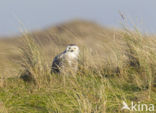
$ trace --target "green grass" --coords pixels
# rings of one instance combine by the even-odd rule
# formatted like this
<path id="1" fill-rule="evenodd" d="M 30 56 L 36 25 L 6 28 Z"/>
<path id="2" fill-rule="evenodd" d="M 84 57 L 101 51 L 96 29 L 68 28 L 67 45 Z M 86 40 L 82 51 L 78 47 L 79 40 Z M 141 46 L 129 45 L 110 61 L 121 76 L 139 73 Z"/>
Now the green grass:
<path id="1" fill-rule="evenodd" d="M 135 102 L 140 101 L 144 103 L 152 103 L 156 104 L 156 97 L 155 92 L 153 89 L 150 94 L 151 99 L 148 99 L 149 94 L 148 93 L 148 89 L 142 90 L 143 89 L 138 89 L 138 87 L 133 84 L 129 83 L 120 83 L 120 80 L 117 80 L 117 78 L 109 79 L 105 78 L 95 77 L 93 73 L 92 75 L 79 75 L 75 78 L 72 77 L 66 78 L 66 82 L 64 85 L 63 79 L 60 77 L 54 76 L 52 77 L 53 81 L 49 83 L 50 84 L 39 89 L 35 85 L 23 82 L 23 81 L 16 78 L 17 79 L 9 79 L 5 81 L 6 87 L 0 89 L 0 99 L 3 103 L 7 109 L 9 113 L 58 113 L 56 112 L 63 113 L 88 113 L 95 112 L 100 113 L 105 112 L 109 113 L 116 112 L 122 112 L 121 109 L 122 101 L 124 100 L 128 102 L 133 101 Z"/>

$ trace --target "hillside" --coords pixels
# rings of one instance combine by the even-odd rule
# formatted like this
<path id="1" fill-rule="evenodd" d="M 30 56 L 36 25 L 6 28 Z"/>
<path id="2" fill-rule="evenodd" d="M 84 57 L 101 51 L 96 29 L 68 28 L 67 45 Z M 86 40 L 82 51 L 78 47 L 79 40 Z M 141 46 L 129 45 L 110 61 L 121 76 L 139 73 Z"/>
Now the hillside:
<path id="1" fill-rule="evenodd" d="M 61 51 L 66 47 L 66 45 L 73 43 L 79 45 L 82 49 L 86 48 L 93 52 L 97 52 L 105 56 L 109 54 L 111 54 L 109 50 L 109 46 L 119 45 L 119 44 L 123 42 L 120 40 L 120 33 L 114 30 L 110 29 L 104 28 L 94 23 L 87 21 L 78 20 L 70 22 L 69 22 L 55 26 L 56 27 L 50 27 L 44 30 L 38 31 L 33 32 L 28 34 L 29 35 L 34 39 L 35 39 L 37 43 L 41 46 L 43 46 L 41 48 L 51 59 L 48 60 L 52 60 L 54 54 L 55 55 Z M 20 37 L 15 37 L 7 39 L 0 39 L 0 46 L 1 56 L 3 60 L 0 61 L 0 65 L 1 63 L 3 67 L 0 68 L 1 69 L 7 73 L 6 75 L 8 75 L 7 71 L 12 71 L 12 72 L 16 70 L 12 64 L 16 65 L 16 61 L 14 60 L 18 59 L 18 52 L 19 46 L 23 46 L 23 43 L 22 36 L 18 36 Z M 115 46 L 114 49 L 118 49 Z M 5 62 L 10 62 L 8 63 Z"/>
<path id="2" fill-rule="evenodd" d="M 137 31 L 131 31 L 127 29 L 119 30 L 117 29 L 105 28 L 93 22 L 79 20 L 75 20 L 42 30 L 34 31 L 30 33 L 24 33 L 21 36 L 4 39 L 0 39 L 0 113 L 74 113 L 127 113 L 127 110 L 121 110 L 123 100 L 130 106 L 131 102 L 145 104 L 149 105 L 152 104 L 156 106 L 156 68 L 155 70 L 156 62 L 156 40 L 154 36 L 150 36 L 144 35 Z M 68 44 L 76 44 L 80 47 L 79 70 L 75 76 L 59 76 L 56 74 L 50 74 L 51 62 L 54 57 L 65 49 Z M 25 82 L 19 77 L 24 74 L 31 75 L 35 81 Z M 148 109 L 144 108 L 142 112 L 150 112 L 150 110 L 154 113 L 153 109 Z"/>

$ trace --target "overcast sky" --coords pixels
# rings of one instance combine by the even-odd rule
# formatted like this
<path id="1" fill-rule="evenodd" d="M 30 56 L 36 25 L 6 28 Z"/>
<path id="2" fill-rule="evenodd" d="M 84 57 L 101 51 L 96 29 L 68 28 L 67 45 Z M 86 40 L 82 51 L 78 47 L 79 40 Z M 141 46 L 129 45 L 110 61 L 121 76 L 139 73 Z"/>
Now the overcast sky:
<path id="1" fill-rule="evenodd" d="M 19 20 L 22 22 L 27 29 L 32 30 L 45 28 L 47 26 L 54 25 L 58 23 L 77 18 L 82 19 L 91 20 L 99 23 L 105 26 L 109 26 L 120 27 L 121 18 L 118 12 L 120 11 L 125 13 L 131 21 L 135 22 L 140 25 L 141 25 L 142 29 L 143 29 L 148 32 L 154 32 L 156 33 L 156 0 L 0 0 L 0 36 L 8 35 L 12 35 L 16 33 L 19 33 L 20 25 Z"/>

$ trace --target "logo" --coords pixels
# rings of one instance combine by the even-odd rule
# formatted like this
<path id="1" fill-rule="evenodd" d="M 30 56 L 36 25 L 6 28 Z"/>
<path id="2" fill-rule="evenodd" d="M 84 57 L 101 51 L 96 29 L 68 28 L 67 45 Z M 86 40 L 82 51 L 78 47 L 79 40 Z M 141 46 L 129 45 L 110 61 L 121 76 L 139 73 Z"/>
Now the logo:
<path id="1" fill-rule="evenodd" d="M 122 102 L 123 106 L 121 110 L 125 110 L 134 111 L 154 111 L 154 104 L 144 104 L 139 102 L 137 103 L 131 102 L 131 104 L 129 107 L 128 104 L 124 101 Z"/>

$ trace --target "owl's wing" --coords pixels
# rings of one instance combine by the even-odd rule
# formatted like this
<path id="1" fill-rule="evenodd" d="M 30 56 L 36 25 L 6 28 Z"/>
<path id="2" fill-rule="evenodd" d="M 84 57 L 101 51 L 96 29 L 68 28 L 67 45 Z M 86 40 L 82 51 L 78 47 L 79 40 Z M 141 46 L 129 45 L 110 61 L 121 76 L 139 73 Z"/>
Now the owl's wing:
<path id="1" fill-rule="evenodd" d="M 62 53 L 58 55 L 54 58 L 52 65 L 52 70 L 51 71 L 55 73 L 59 73 L 60 71 L 60 67 L 62 64 L 62 62 L 64 54 Z"/>

